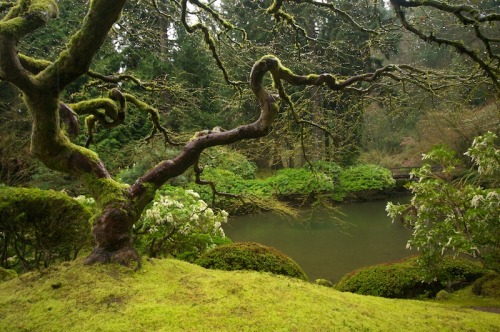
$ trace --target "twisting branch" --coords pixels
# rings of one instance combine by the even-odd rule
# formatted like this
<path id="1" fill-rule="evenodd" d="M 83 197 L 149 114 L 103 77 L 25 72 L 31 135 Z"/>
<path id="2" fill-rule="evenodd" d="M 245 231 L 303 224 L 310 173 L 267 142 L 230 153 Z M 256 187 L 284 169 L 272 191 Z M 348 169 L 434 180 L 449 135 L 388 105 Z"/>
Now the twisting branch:
<path id="1" fill-rule="evenodd" d="M 197 164 L 201 153 L 206 149 L 214 146 L 231 144 L 242 140 L 258 138 L 265 136 L 271 132 L 273 124 L 279 112 L 279 103 L 280 97 L 265 89 L 263 81 L 267 72 L 271 75 L 275 83 L 283 81 L 293 85 L 325 85 L 334 90 L 340 90 L 356 83 L 364 81 L 373 81 L 383 76 L 387 72 L 397 69 L 393 66 L 388 66 L 368 74 L 358 75 L 343 81 L 337 80 L 332 74 L 312 75 L 303 76 L 294 74 L 291 70 L 283 66 L 277 57 L 269 55 L 264 57 L 255 63 L 250 74 L 250 86 L 260 105 L 260 116 L 255 122 L 224 131 L 211 131 L 195 137 L 186 144 L 182 152 L 175 159 L 163 161 L 135 182 L 130 189 L 131 194 L 141 201 L 141 197 L 150 195 L 151 188 L 158 188 L 170 179 L 181 174 L 190 167 Z M 198 164 L 198 173 L 202 174 Z"/>
<path id="2" fill-rule="evenodd" d="M 183 25 L 188 33 L 193 33 L 199 30 L 203 33 L 205 42 L 207 46 L 208 46 L 217 65 L 222 72 L 225 80 L 227 84 L 237 87 L 243 84 L 246 84 L 246 82 L 236 81 L 232 81 L 229 77 L 229 75 L 224 65 L 221 60 L 216 48 L 216 43 L 214 39 L 211 35 L 209 29 L 205 25 L 201 23 L 197 23 L 193 25 L 189 25 L 187 21 L 187 3 L 189 2 L 198 5 L 200 1 L 192 0 L 182 0 L 181 5 L 181 21 Z M 230 27 L 231 25 L 224 20 L 220 19 L 224 22 L 223 26 L 226 27 L 225 24 Z M 201 4 L 203 5 L 199 7 L 203 9 L 206 5 Z"/>
<path id="3" fill-rule="evenodd" d="M 455 6 L 432 0 L 417 1 L 397 0 L 391 0 L 391 3 L 403 27 L 427 43 L 434 43 L 446 45 L 452 47 L 458 52 L 467 56 L 473 61 L 478 64 L 483 71 L 492 81 L 496 88 L 500 90 L 500 71 L 498 67 L 500 64 L 500 59 L 499 55 L 493 53 L 490 44 L 492 41 L 497 42 L 497 39 L 489 39 L 481 33 L 478 22 L 487 22 L 500 21 L 500 14 L 483 15 L 476 9 L 470 6 L 461 5 Z M 465 26 L 469 25 L 473 26 L 476 36 L 482 41 L 486 48 L 489 60 L 485 61 L 478 52 L 467 46 L 463 42 L 437 37 L 432 33 L 426 34 L 421 31 L 407 20 L 405 13 L 401 8 L 410 7 L 421 7 L 426 6 L 438 9 L 456 16 L 461 22 Z M 464 13 L 470 14 L 470 17 L 466 17 Z"/>
<path id="4" fill-rule="evenodd" d="M 100 98 L 91 100 L 87 100 L 74 104 L 67 105 L 78 115 L 89 115 L 84 119 L 88 134 L 88 138 L 85 147 L 88 148 L 93 141 L 93 135 L 97 122 L 105 128 L 113 128 L 123 123 L 125 119 L 126 109 L 126 103 L 123 95 L 118 89 L 112 89 L 109 93 L 109 98 Z M 118 105 L 114 102 L 118 102 Z"/>

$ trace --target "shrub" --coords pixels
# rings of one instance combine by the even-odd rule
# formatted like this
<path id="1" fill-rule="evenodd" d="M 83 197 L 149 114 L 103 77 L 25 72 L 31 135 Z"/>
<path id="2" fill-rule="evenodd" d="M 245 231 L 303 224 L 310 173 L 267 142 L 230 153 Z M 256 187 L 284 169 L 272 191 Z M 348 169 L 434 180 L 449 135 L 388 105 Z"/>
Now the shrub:
<path id="1" fill-rule="evenodd" d="M 472 292 L 477 295 L 493 297 L 500 298 L 500 274 L 494 272 L 490 272 L 482 277 L 475 281 L 472 288 Z"/>
<path id="2" fill-rule="evenodd" d="M 395 183 L 391 173 L 388 169 L 375 165 L 363 164 L 344 169 L 341 173 L 340 178 L 340 185 L 342 190 L 346 192 L 355 192 L 367 190 L 381 190 L 393 187 Z"/>
<path id="3" fill-rule="evenodd" d="M 200 257 L 195 263 L 203 267 L 211 269 L 230 270 L 228 271 L 241 270 L 249 270 L 273 273 L 301 279 L 308 280 L 307 276 L 300 266 L 292 259 L 280 251 L 274 248 L 251 242 L 244 242 L 221 246 L 207 252 Z"/>
<path id="4" fill-rule="evenodd" d="M 412 237 L 408 242 L 407 246 L 416 248 L 422 252 L 428 262 L 438 261 L 444 254 L 451 253 L 455 255 L 464 254 L 479 258 L 492 269 L 499 269 L 498 259 L 500 255 L 500 192 L 498 188 L 498 180 L 500 176 L 500 151 L 495 145 L 496 135 L 489 132 L 484 135 L 476 138 L 472 146 L 466 154 L 471 158 L 477 168 L 472 173 L 457 179 L 457 171 L 462 167 L 461 162 L 454 151 L 444 146 L 439 146 L 433 149 L 422 158 L 428 163 L 412 173 L 419 180 L 408 185 L 412 193 L 412 198 L 409 204 L 400 205 L 389 203 L 386 208 L 389 215 L 393 220 L 398 217 L 402 217 L 403 222 L 413 229 Z M 440 165 L 440 171 L 434 171 L 431 165 Z"/>
<path id="5" fill-rule="evenodd" d="M 220 146 L 211 148 L 204 154 L 203 153 L 201 162 L 204 167 L 216 168 L 226 170 L 239 175 L 243 179 L 248 180 L 256 178 L 257 167 L 255 163 L 251 162 L 242 154 L 234 150 Z"/>
<path id="6" fill-rule="evenodd" d="M 61 192 L 24 188 L 0 187 L 0 262 L 3 267 L 14 267 L 18 269 L 20 264 L 26 270 L 37 268 L 43 264 L 46 268 L 52 261 L 74 259 L 81 248 L 90 244 L 90 227 L 89 220 L 92 213 L 74 199 Z"/>
<path id="7" fill-rule="evenodd" d="M 273 176 L 267 179 L 267 182 L 273 190 L 274 194 L 281 198 L 306 200 L 315 198 L 321 195 L 328 195 L 333 191 L 334 187 L 332 179 L 321 172 L 315 172 L 302 168 L 296 169 L 289 168 L 280 170 Z"/>
<path id="8" fill-rule="evenodd" d="M 164 186 L 156 195 L 155 199 L 150 208 L 145 211 L 138 222 L 134 226 L 133 231 L 136 236 L 136 243 L 138 248 L 151 257 L 166 256 L 172 256 L 189 261 L 193 261 L 203 252 L 220 244 L 231 242 L 225 236 L 222 225 L 227 222 L 228 213 L 224 211 L 215 211 L 208 207 L 196 192 L 178 187 Z"/>
<path id="9" fill-rule="evenodd" d="M 343 277 L 334 287 L 339 290 L 356 293 L 364 295 L 370 295 L 391 298 L 407 298 L 434 297 L 441 289 L 445 288 L 449 289 L 454 286 L 462 286 L 485 274 L 485 270 L 479 265 L 466 259 L 454 258 L 456 259 L 449 258 L 445 259 L 439 268 L 441 272 L 434 278 L 430 278 L 426 270 L 422 268 L 418 261 L 418 257 L 413 257 L 400 262 L 377 265 L 360 269 L 353 272 Z"/>
<path id="10" fill-rule="evenodd" d="M 215 198 L 217 206 L 225 210 L 232 215 L 247 214 L 257 212 L 260 210 L 271 210 L 288 214 L 293 213 L 289 207 L 279 202 L 272 194 L 272 189 L 266 181 L 258 179 L 246 180 L 239 175 L 227 170 L 217 169 L 206 167 L 201 178 L 214 182 L 216 189 L 220 192 L 230 193 L 236 195 L 241 195 L 243 199 L 231 198 L 216 196 Z M 198 185 L 194 183 L 190 183 L 187 187 L 200 193 L 201 198 L 207 202 L 212 202 L 213 198 L 211 187 Z"/>

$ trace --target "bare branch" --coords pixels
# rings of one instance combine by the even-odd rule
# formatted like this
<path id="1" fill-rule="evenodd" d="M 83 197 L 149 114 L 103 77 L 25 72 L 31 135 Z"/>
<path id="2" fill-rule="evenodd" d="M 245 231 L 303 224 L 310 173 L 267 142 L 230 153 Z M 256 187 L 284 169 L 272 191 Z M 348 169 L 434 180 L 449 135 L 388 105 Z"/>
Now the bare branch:
<path id="1" fill-rule="evenodd" d="M 458 52 L 467 56 L 473 61 L 478 64 L 483 71 L 492 81 L 497 89 L 500 89 L 500 79 L 499 81 L 500 72 L 498 68 L 500 64 L 500 59 L 499 55 L 493 53 L 490 44 L 493 40 L 488 38 L 481 33 L 478 22 L 488 22 L 500 20 L 500 15 L 483 15 L 476 9 L 472 7 L 463 5 L 459 6 L 454 6 L 438 1 L 429 0 L 419 1 L 391 0 L 391 3 L 404 28 L 411 32 L 424 41 L 430 43 L 444 44 L 453 48 Z M 463 42 L 444 38 L 437 37 L 433 33 L 425 34 L 407 20 L 405 13 L 401 7 L 421 7 L 423 6 L 429 6 L 451 14 L 457 17 L 461 21 L 464 26 L 472 25 L 476 35 L 484 44 L 488 54 L 489 60 L 487 61 L 482 58 L 479 53 L 471 48 L 466 46 Z M 470 14 L 471 18 L 464 16 L 464 12 Z"/>
<path id="2" fill-rule="evenodd" d="M 108 83 L 119 83 L 125 81 L 131 81 L 141 88 L 145 89 L 145 88 L 141 80 L 132 75 L 125 74 L 115 75 L 103 75 L 94 71 L 90 70 L 87 73 L 88 76 L 102 81 Z"/>
<path id="3" fill-rule="evenodd" d="M 124 94 L 126 101 L 133 104 L 142 112 L 148 113 L 151 120 L 153 124 L 153 129 L 149 136 L 146 139 L 146 141 L 150 141 L 155 135 L 158 131 L 162 133 L 164 138 L 165 142 L 173 146 L 177 146 L 181 144 L 175 142 L 170 139 L 170 134 L 167 129 L 162 126 L 160 122 L 159 112 L 148 104 L 141 101 L 133 95 L 129 94 Z"/>
<path id="4" fill-rule="evenodd" d="M 216 196 L 218 196 L 230 198 L 235 198 L 240 199 L 243 203 L 243 197 L 240 195 L 233 194 L 224 192 L 221 192 L 217 190 L 214 182 L 212 181 L 205 180 L 201 179 L 201 175 L 204 169 L 199 166 L 199 159 L 198 159 L 193 166 L 195 174 L 195 183 L 201 185 L 207 185 L 211 188 L 212 194 L 212 206 L 215 206 L 215 200 Z"/>
<path id="5" fill-rule="evenodd" d="M 237 87 L 243 84 L 246 84 L 246 82 L 236 81 L 232 81 L 229 77 L 229 75 L 216 49 L 216 45 L 215 41 L 211 35 L 209 30 L 206 26 L 201 23 L 194 24 L 192 26 L 188 24 L 187 19 L 187 3 L 189 2 L 196 5 L 200 2 L 193 0 L 182 0 L 182 6 L 181 21 L 186 30 L 190 33 L 200 30 L 203 34 L 205 43 L 208 46 L 217 65 L 222 72 L 225 80 L 227 84 Z M 202 4 L 201 9 L 207 6 Z"/>

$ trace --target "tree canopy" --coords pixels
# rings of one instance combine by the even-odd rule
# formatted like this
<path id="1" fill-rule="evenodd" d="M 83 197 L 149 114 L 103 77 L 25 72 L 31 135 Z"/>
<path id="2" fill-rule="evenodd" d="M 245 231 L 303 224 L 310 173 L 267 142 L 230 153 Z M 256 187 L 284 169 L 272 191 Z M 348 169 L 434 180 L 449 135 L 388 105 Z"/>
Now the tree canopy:
<path id="1" fill-rule="evenodd" d="M 132 227 L 163 184 L 193 167 L 197 183 L 204 184 L 200 156 L 205 149 L 270 135 L 283 146 L 300 143 L 320 144 L 326 151 L 332 145 L 348 159 L 357 152 L 353 142 L 359 139 L 358 128 L 346 125 L 358 123 L 368 99 L 386 105 L 394 101 L 410 104 L 415 90 L 447 100 L 441 96 L 468 94 L 496 96 L 500 88 L 499 6 L 497 1 L 361 1 L 274 0 L 270 1 L 218 1 L 186 0 L 157 1 L 94 0 L 90 1 L 21 0 L 0 2 L 0 78 L 2 86 L 7 82 L 22 94 L 22 102 L 11 92 L 9 107 L 2 107 L 1 112 L 8 114 L 26 108 L 31 126 L 30 152 L 48 168 L 75 177 L 96 201 L 99 211 L 93 218 L 94 251 L 87 259 L 87 263 L 115 261 L 125 264 L 140 260 L 130 241 Z M 143 173 L 130 185 L 117 181 L 96 151 L 98 134 L 112 146 L 119 135 L 142 135 L 149 141 L 160 135 L 165 143 L 177 149 L 175 156 L 166 157 Z M 456 51 L 445 65 L 434 68 L 422 62 L 398 63 L 391 60 L 404 60 L 405 54 L 395 48 L 404 42 L 410 47 L 423 47 L 418 40 L 428 45 L 436 45 L 444 52 Z M 98 129 L 127 128 L 107 135 L 95 133 Z M 80 119 L 85 123 L 86 137 L 78 136 Z M 136 119 L 140 126 L 126 125 L 128 117 Z"/>

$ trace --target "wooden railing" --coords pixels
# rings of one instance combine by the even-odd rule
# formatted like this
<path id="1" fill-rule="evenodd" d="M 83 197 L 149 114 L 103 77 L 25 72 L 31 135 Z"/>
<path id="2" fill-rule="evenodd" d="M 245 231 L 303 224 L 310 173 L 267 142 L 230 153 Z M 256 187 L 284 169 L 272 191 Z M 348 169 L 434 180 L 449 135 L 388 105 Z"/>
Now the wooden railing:
<path id="1" fill-rule="evenodd" d="M 421 166 L 415 166 L 413 167 L 404 167 L 390 168 L 392 175 L 395 180 L 399 180 L 410 179 L 410 172 L 415 169 L 419 168 Z M 438 172 L 442 170 L 442 167 L 438 166 L 434 166 L 432 167 L 431 168 L 432 172 Z"/>

